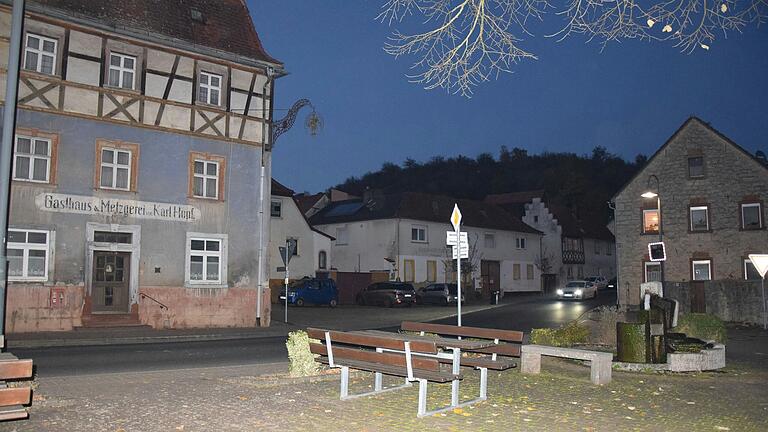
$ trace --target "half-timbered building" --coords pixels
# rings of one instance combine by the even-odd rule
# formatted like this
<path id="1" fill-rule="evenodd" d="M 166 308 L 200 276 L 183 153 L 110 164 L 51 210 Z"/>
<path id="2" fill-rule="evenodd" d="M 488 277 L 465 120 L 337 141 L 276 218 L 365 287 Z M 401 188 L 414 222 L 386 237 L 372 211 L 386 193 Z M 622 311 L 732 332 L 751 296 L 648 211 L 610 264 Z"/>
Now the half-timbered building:
<path id="1" fill-rule="evenodd" d="M 269 308 L 265 249 L 268 242 L 268 217 L 270 174 L 269 129 L 275 78 L 284 74 L 282 64 L 268 55 L 261 44 L 244 0 L 107 1 L 93 0 L 27 0 L 22 44 L 8 242 L 9 270 L 7 332 L 63 330 L 92 325 L 141 324 L 167 328 L 269 325 Z M 0 0 L 0 92 L 4 92 L 10 36 L 11 0 Z"/>

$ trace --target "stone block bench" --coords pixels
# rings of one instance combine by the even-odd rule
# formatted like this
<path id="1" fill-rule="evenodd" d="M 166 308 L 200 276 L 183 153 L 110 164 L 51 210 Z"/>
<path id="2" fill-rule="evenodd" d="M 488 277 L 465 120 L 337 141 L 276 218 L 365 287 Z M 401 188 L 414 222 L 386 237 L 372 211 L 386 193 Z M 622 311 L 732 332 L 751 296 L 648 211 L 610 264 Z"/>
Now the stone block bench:
<path id="1" fill-rule="evenodd" d="M 521 372 L 525 374 L 536 374 L 540 373 L 542 355 L 583 360 L 590 362 L 591 374 L 591 379 L 592 383 L 600 385 L 608 384 L 611 380 L 612 362 L 613 356 L 611 353 L 559 347 L 555 347 L 539 345 L 523 345 L 521 348 Z"/>

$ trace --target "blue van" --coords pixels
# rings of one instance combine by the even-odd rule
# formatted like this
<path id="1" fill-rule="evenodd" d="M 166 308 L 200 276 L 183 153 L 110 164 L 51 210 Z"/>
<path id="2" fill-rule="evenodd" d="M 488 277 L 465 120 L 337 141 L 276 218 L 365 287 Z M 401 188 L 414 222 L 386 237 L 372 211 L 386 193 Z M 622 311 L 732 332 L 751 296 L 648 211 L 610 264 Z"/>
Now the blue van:
<path id="1" fill-rule="evenodd" d="M 305 304 L 328 305 L 331 307 L 336 307 L 338 303 L 338 290 L 334 279 L 305 278 L 290 283 L 288 289 L 288 302 L 297 306 L 302 306 Z M 283 290 L 280 295 L 281 302 L 285 302 L 285 290 Z"/>

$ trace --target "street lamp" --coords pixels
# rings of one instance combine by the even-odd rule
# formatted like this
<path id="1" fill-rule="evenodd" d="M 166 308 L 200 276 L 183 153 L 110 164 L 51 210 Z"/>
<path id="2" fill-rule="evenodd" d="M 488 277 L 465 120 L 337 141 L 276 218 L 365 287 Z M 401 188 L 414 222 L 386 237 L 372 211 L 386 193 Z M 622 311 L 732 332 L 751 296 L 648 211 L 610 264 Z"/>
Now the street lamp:
<path id="1" fill-rule="evenodd" d="M 653 174 L 649 176 L 647 183 L 648 190 L 641 194 L 641 198 L 650 199 L 656 198 L 657 206 L 657 218 L 659 238 L 659 243 L 663 242 L 662 216 L 659 192 L 660 190 L 660 182 L 657 176 Z M 660 268 L 662 288 L 663 290 L 664 276 L 664 261 L 660 261 Z M 651 186 L 651 181 L 655 180 L 656 184 L 655 193 Z M 645 226 L 645 221 L 642 222 Z"/>

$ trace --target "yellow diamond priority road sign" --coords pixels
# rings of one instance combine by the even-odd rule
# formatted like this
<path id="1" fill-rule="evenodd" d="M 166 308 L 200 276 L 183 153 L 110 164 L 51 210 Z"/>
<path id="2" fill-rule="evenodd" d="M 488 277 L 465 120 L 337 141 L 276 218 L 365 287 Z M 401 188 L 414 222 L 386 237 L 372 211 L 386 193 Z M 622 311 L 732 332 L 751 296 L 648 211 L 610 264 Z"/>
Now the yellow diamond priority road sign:
<path id="1" fill-rule="evenodd" d="M 458 231 L 461 222 L 462 216 L 457 204 L 455 204 L 454 207 L 451 217 L 451 222 L 453 226 L 454 229 Z"/>

